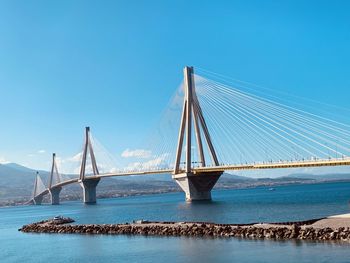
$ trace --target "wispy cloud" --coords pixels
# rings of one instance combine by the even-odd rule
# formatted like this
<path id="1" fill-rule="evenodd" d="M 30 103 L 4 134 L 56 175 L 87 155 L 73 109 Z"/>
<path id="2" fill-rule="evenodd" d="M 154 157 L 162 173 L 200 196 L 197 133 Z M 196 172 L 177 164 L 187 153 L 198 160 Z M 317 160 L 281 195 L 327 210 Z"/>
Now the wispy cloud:
<path id="1" fill-rule="evenodd" d="M 10 163 L 8 160 L 3 157 L 0 156 L 0 164 L 3 164 Z"/>
<path id="2" fill-rule="evenodd" d="M 67 159 L 68 161 L 75 162 L 80 162 L 82 158 L 83 153 L 81 152 Z"/>
<path id="3" fill-rule="evenodd" d="M 45 154 L 46 152 L 46 150 L 42 149 L 37 151 L 34 153 L 30 153 L 26 155 L 29 157 L 33 157 L 37 156 L 41 154 Z"/>
<path id="4" fill-rule="evenodd" d="M 56 162 L 60 169 L 66 173 L 80 174 L 82 155 L 84 154 L 81 152 L 70 157 L 64 158 L 56 157 Z M 118 169 L 114 166 L 110 164 L 102 163 L 104 162 L 97 162 L 97 166 L 100 173 L 114 173 L 118 171 Z M 86 174 L 92 174 L 93 172 L 91 161 L 90 157 L 88 155 L 85 171 Z"/>
<path id="5" fill-rule="evenodd" d="M 56 164 L 60 166 L 66 162 L 66 159 L 62 158 L 63 157 L 56 156 Z"/>
<path id="6" fill-rule="evenodd" d="M 127 166 L 126 170 L 130 171 L 139 170 L 153 170 L 157 169 L 168 168 L 168 164 L 166 162 L 166 158 L 170 155 L 166 153 L 167 154 L 163 154 L 148 161 L 144 162 L 136 162 L 132 163 Z"/>
<path id="7" fill-rule="evenodd" d="M 121 155 L 124 158 L 150 158 L 151 156 L 151 151 L 143 149 L 137 149 L 133 150 L 127 149 L 123 151 Z"/>

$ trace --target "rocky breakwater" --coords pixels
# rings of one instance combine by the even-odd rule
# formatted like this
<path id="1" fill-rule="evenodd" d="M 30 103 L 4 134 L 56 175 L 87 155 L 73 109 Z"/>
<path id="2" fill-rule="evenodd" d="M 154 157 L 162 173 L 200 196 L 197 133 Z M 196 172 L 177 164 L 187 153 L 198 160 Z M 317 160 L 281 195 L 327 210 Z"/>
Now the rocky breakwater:
<path id="1" fill-rule="evenodd" d="M 300 221 L 293 224 L 258 224 L 244 225 L 222 224 L 185 222 L 180 223 L 176 222 L 154 222 L 126 224 L 92 224 L 84 225 L 60 224 L 50 223 L 50 221 L 43 221 L 23 226 L 20 231 L 28 233 L 49 233 L 82 234 L 128 235 L 176 236 L 199 237 L 229 237 L 259 239 L 274 239 L 281 240 L 288 239 L 311 240 L 319 240 L 323 241 L 328 240 L 350 241 L 350 227 L 340 227 L 336 228 L 326 227 L 319 228 L 312 225 L 300 225 Z"/>

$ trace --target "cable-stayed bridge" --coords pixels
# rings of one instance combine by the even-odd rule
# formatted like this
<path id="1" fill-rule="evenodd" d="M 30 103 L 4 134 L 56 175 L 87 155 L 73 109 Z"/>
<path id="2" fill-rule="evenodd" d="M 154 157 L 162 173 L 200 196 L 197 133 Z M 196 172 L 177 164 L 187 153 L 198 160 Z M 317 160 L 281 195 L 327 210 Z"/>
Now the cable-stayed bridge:
<path id="1" fill-rule="evenodd" d="M 233 86 L 221 83 L 195 74 L 193 67 L 184 67 L 184 80 L 164 110 L 161 120 L 141 147 L 135 150 L 126 149 L 122 154 L 123 160 L 117 160 L 91 135 L 89 126 L 86 128 L 82 150 L 75 156 L 67 160 L 57 159 L 53 153 L 51 172 L 47 188 L 37 174 L 31 203 L 40 204 L 46 194 L 50 194 L 52 204 L 59 204 L 59 196 L 63 187 L 77 182 L 82 186 L 84 203 L 96 203 L 96 187 L 101 179 L 107 177 L 159 174 L 172 174 L 173 178 L 185 192 L 186 200 L 211 200 L 211 190 L 224 171 L 294 168 L 336 166 L 350 166 L 350 125 L 336 120 L 287 105 L 275 100 L 244 91 L 238 88 L 245 83 L 240 81 Z M 76 164 L 73 170 L 60 173 L 58 162 L 62 168 L 67 163 Z"/>

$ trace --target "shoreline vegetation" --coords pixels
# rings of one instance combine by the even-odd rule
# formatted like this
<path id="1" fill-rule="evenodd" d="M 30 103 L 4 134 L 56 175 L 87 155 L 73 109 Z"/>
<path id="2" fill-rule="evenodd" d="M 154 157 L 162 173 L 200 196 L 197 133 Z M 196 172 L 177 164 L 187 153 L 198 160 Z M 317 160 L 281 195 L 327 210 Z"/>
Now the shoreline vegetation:
<path id="1" fill-rule="evenodd" d="M 154 222 L 139 220 L 132 223 L 116 224 L 66 224 L 75 221 L 69 218 L 58 221 L 54 219 L 41 221 L 23 226 L 19 231 L 26 233 L 68 234 L 114 235 L 132 235 L 155 236 L 172 236 L 221 238 L 219 237 L 232 238 L 266 239 L 277 240 L 287 240 L 291 239 L 300 240 L 325 241 L 337 241 L 350 242 L 350 214 L 345 214 L 330 217 L 305 221 L 278 223 L 263 223 L 241 224 L 218 224 L 207 222 Z"/>
<path id="2" fill-rule="evenodd" d="M 265 178 L 263 179 L 251 182 L 231 184 L 226 182 L 218 183 L 214 190 L 246 189 L 259 188 L 264 187 L 268 188 L 273 187 L 293 185 L 312 184 L 339 183 L 342 182 L 350 182 L 350 180 L 307 180 L 303 179 L 301 180 L 288 178 L 288 180 L 282 181 L 281 180 L 275 181 L 269 178 Z M 174 185 L 167 185 L 161 186 L 157 190 L 154 186 L 150 189 L 144 190 L 138 188 L 136 189 L 130 189 L 118 190 L 114 191 L 109 189 L 97 193 L 97 199 L 117 198 L 162 194 L 167 193 L 182 192 L 180 188 L 174 183 Z M 29 197 L 21 197 L 17 199 L 0 200 L 0 208 L 16 206 L 27 205 L 25 203 L 28 201 Z M 80 190 L 77 185 L 71 191 L 61 194 L 61 202 L 74 201 L 82 200 L 81 194 L 73 193 Z M 44 199 L 42 203 L 50 204 L 49 195 L 48 194 Z"/>

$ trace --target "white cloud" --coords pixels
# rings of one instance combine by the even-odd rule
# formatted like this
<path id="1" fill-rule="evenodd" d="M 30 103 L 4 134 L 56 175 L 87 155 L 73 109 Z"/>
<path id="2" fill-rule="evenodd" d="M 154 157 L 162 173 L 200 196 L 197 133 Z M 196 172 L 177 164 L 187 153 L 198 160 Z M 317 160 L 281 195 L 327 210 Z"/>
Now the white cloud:
<path id="1" fill-rule="evenodd" d="M 142 149 L 138 149 L 134 150 L 127 149 L 123 151 L 121 155 L 124 158 L 130 158 L 134 157 L 143 158 L 150 158 L 151 156 L 151 151 Z"/>
<path id="2" fill-rule="evenodd" d="M 79 153 L 75 155 L 74 156 L 62 158 L 61 156 L 56 156 L 56 163 L 58 167 L 58 170 L 60 174 L 75 174 L 80 172 L 80 164 L 82 153 Z M 50 160 L 50 164 L 51 166 L 51 162 Z"/>
<path id="3" fill-rule="evenodd" d="M 80 162 L 83 154 L 82 152 L 81 152 L 77 154 L 72 157 L 68 158 L 68 161 L 75 162 Z"/>
<path id="4" fill-rule="evenodd" d="M 58 156 L 57 158 L 56 156 L 56 163 L 59 167 L 60 166 L 66 162 L 66 160 Z"/>
<path id="5" fill-rule="evenodd" d="M 63 159 L 58 158 L 57 156 L 56 160 L 58 164 L 61 164 L 61 168 L 65 170 L 67 173 L 80 174 L 82 155 L 84 154 L 81 152 L 73 156 Z M 100 174 L 107 173 L 115 173 L 120 170 L 117 169 L 117 168 L 112 165 L 108 163 L 102 163 L 97 162 L 97 166 L 100 173 Z M 93 174 L 92 164 L 91 163 L 91 159 L 87 157 L 87 161 L 85 169 L 85 173 L 91 175 L 89 174 Z"/>
<path id="6" fill-rule="evenodd" d="M 3 157 L 0 156 L 0 164 L 4 164 L 11 163 Z"/>
<path id="7" fill-rule="evenodd" d="M 165 161 L 165 160 L 169 154 L 165 153 L 155 158 L 145 162 L 135 162 L 128 165 L 126 169 L 127 171 L 144 170 L 151 170 L 167 168 L 168 166 L 168 165 Z"/>
<path id="8" fill-rule="evenodd" d="M 40 150 L 39 149 L 38 154 L 42 154 L 46 153 L 46 150 Z"/>
<path id="9" fill-rule="evenodd" d="M 109 171 L 109 173 L 117 173 L 119 171 L 116 167 L 112 167 Z"/>

